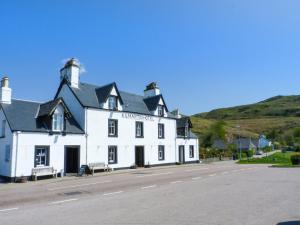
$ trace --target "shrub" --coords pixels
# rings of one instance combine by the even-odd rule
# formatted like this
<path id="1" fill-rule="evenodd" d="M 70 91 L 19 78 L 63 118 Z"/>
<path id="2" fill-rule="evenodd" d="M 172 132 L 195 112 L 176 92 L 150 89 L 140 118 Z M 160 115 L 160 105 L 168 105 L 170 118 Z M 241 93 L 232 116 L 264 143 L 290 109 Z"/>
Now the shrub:
<path id="1" fill-rule="evenodd" d="M 295 154 L 291 156 L 291 161 L 293 165 L 300 165 L 300 154 Z"/>

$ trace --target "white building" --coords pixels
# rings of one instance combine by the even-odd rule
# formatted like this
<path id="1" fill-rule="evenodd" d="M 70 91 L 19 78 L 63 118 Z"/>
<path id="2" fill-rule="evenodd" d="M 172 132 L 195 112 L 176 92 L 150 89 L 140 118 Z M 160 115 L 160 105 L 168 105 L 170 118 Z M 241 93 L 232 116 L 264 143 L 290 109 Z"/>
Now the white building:
<path id="1" fill-rule="evenodd" d="M 70 59 L 61 71 L 61 83 L 53 100 L 43 103 L 12 99 L 7 76 L 2 79 L 0 94 L 1 109 L 0 114 L 0 176 L 12 180 L 22 176 L 31 177 L 34 168 L 53 168 L 59 173 L 78 173 L 81 166 L 93 163 L 103 163 L 109 167 L 115 169 L 131 168 L 135 165 L 140 167 L 149 166 L 169 165 L 177 163 L 194 163 L 199 162 L 198 139 L 190 130 L 191 124 L 188 118 L 170 114 L 160 90 L 154 82 L 148 85 L 142 96 L 120 91 L 115 83 L 102 86 L 90 85 L 79 81 L 79 71 L 80 67 L 76 60 Z"/>

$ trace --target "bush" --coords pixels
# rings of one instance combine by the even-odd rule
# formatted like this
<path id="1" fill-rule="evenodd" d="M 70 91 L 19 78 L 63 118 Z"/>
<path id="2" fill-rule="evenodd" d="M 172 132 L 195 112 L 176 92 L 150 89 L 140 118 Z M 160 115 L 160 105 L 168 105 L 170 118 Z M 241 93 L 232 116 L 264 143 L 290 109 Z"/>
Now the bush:
<path id="1" fill-rule="evenodd" d="M 291 161 L 293 165 L 300 165 L 300 154 L 296 154 L 291 156 Z"/>

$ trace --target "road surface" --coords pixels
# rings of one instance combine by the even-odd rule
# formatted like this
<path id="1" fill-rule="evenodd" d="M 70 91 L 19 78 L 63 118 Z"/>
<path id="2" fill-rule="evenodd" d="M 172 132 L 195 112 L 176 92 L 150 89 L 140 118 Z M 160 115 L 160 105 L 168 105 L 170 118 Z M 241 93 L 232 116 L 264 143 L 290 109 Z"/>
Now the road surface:
<path id="1" fill-rule="evenodd" d="M 299 222 L 289 223 L 293 221 L 300 221 L 300 169 L 292 169 L 270 168 L 265 165 L 237 165 L 232 162 L 224 162 L 205 165 L 194 165 L 154 168 L 123 171 L 110 174 L 100 174 L 94 177 L 53 179 L 23 184 L 0 184 L 0 225 L 7 225 L 125 225 L 275 225 L 295 225 Z"/>

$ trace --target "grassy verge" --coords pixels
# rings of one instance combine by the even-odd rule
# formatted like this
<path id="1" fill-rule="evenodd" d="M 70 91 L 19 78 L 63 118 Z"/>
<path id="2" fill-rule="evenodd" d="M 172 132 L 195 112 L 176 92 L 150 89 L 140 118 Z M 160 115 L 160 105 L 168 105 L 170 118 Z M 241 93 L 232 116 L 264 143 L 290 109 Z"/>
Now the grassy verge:
<path id="1" fill-rule="evenodd" d="M 290 159 L 291 155 L 295 154 L 295 152 L 289 152 L 285 153 L 277 152 L 275 154 L 261 158 L 254 158 L 242 160 L 237 163 L 242 164 L 273 164 L 275 168 L 276 167 L 300 167 L 300 166 L 293 166 Z"/>

